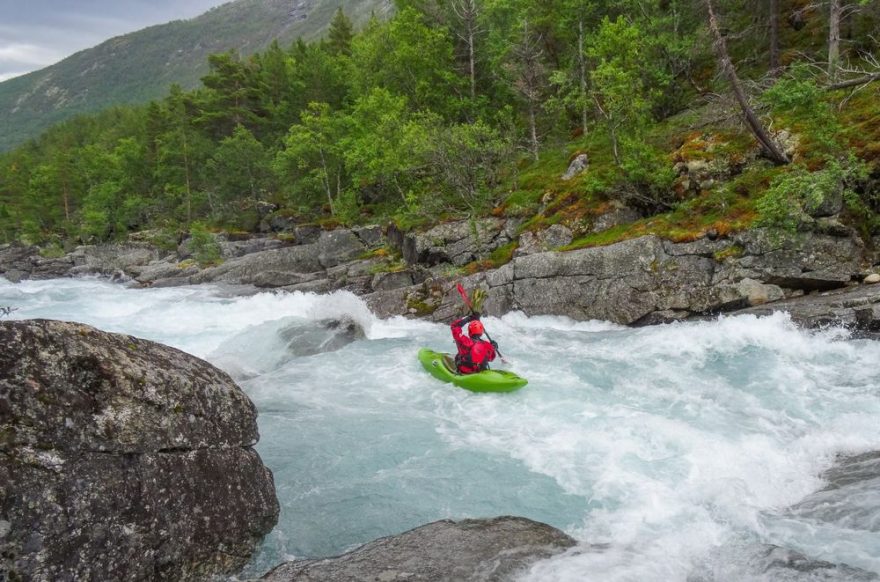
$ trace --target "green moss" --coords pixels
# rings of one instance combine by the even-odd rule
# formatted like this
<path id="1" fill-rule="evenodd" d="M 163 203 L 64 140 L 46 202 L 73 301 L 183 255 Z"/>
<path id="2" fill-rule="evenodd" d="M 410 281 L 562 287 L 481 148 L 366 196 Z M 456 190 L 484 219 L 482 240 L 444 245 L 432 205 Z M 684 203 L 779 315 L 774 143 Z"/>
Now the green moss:
<path id="1" fill-rule="evenodd" d="M 64 256 L 65 252 L 63 248 L 60 244 L 56 243 L 50 243 L 40 249 L 39 253 L 41 257 L 48 258 L 59 258 Z"/>
<path id="2" fill-rule="evenodd" d="M 742 257 L 746 249 L 738 244 L 732 244 L 724 249 L 717 251 L 713 254 L 714 259 L 719 262 L 722 262 L 729 259 Z"/>
<path id="3" fill-rule="evenodd" d="M 416 299 L 407 299 L 406 305 L 409 310 L 414 310 L 416 316 L 426 316 L 432 314 L 439 307 L 439 303 L 435 304 Z"/>

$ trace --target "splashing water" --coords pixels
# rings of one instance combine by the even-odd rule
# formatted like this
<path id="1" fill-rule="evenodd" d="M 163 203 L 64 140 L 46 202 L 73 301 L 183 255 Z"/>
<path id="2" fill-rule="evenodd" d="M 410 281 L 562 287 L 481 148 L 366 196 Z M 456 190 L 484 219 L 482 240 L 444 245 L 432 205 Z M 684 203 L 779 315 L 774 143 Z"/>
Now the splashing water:
<path id="1" fill-rule="evenodd" d="M 529 317 L 516 313 L 483 319 L 517 373 L 529 378 L 529 386 L 513 394 L 474 394 L 434 380 L 422 370 L 415 356 L 418 347 L 453 349 L 447 326 L 398 318 L 379 320 L 353 294 L 237 294 L 241 289 L 215 287 L 133 290 L 95 280 L 63 280 L 10 284 L 0 279 L 0 306 L 18 307 L 13 318 L 43 317 L 72 320 L 169 344 L 204 358 L 229 371 L 258 406 L 261 439 L 257 449 L 273 473 L 282 510 L 280 520 L 244 575 L 256 575 L 285 559 L 334 555 L 381 536 L 394 534 L 437 519 L 521 515 L 559 527 L 584 542 L 578 549 L 535 565 L 524 580 L 726 580 L 817 579 L 809 572 L 768 573 L 755 565 L 754 549 L 768 543 L 792 549 L 809 557 L 880 573 L 880 500 L 876 479 L 820 492 L 814 502 L 795 505 L 826 485 L 821 473 L 833 466 L 837 455 L 880 451 L 879 344 L 848 340 L 840 329 L 809 333 L 796 329 L 783 313 L 763 318 L 748 316 L 637 329 L 551 317 Z M 296 350 L 305 334 L 322 334 L 318 322 L 329 319 L 353 321 L 364 333 L 334 344 L 332 350 Z"/>

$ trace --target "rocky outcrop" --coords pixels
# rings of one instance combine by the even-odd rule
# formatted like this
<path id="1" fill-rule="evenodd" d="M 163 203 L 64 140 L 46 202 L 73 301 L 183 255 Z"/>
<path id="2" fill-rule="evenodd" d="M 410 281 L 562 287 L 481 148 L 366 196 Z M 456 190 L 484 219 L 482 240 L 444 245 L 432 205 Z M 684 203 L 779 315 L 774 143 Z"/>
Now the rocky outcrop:
<path id="1" fill-rule="evenodd" d="M 519 239 L 519 245 L 513 256 L 522 256 L 552 250 L 571 243 L 573 239 L 573 234 L 571 230 L 564 226 L 559 224 L 555 224 L 546 229 L 535 232 L 528 231 L 523 233 Z"/>
<path id="2" fill-rule="evenodd" d="M 734 311 L 733 315 L 743 314 L 768 315 L 776 311 L 783 311 L 789 313 L 793 321 L 801 327 L 810 328 L 820 328 L 832 325 L 843 325 L 855 331 L 857 337 L 880 339 L 880 287 L 873 285 L 863 285 L 797 297 L 755 307 Z"/>
<path id="3" fill-rule="evenodd" d="M 151 260 L 148 249 L 120 246 L 115 264 L 108 256 L 106 251 L 80 249 L 60 259 L 42 259 L 34 250 L 21 247 L 0 247 L 0 272 L 13 279 L 50 273 L 121 272 L 145 286 L 165 286 L 213 282 L 243 284 L 279 290 L 323 293 L 343 289 L 363 296 L 379 316 L 405 315 L 445 320 L 460 312 L 460 303 L 449 278 L 464 279 L 468 287 L 482 286 L 487 292 L 486 312 L 497 314 L 519 309 L 530 315 L 553 314 L 582 319 L 602 319 L 629 325 L 654 324 L 760 306 L 788 306 L 780 300 L 855 285 L 865 274 L 865 267 L 880 261 L 846 226 L 792 234 L 756 229 L 721 237 L 715 232 L 693 242 L 676 243 L 651 235 L 610 245 L 563 252 L 554 250 L 572 241 L 572 231 L 558 224 L 542 231 L 517 234 L 518 222 L 488 217 L 484 220 L 449 222 L 422 232 L 404 233 L 389 225 L 386 234 L 377 226 L 327 231 L 305 226 L 293 227 L 295 241 L 270 239 L 220 240 L 224 263 L 205 269 L 178 254 Z M 804 320 L 839 321 L 872 331 L 878 319 L 863 307 L 873 303 L 873 293 L 867 291 L 859 306 L 846 307 L 842 320 L 837 306 L 827 301 L 813 316 L 804 311 Z M 511 261 L 500 268 L 463 278 L 457 268 L 486 258 L 494 250 L 514 242 L 519 244 Z M 593 228 L 633 218 L 632 209 L 614 207 L 604 223 L 600 215 Z M 389 248 L 397 248 L 404 261 L 390 255 Z"/>
<path id="4" fill-rule="evenodd" d="M 570 163 L 565 173 L 559 178 L 564 181 L 568 181 L 586 171 L 589 167 L 589 158 L 587 154 L 581 153 L 576 156 Z"/>
<path id="5" fill-rule="evenodd" d="M 0 322 L 0 459 L 0 579 L 61 580 L 202 580 L 213 574 L 236 571 L 246 563 L 260 538 L 274 527 L 279 510 L 271 474 L 252 447 L 258 441 L 255 406 L 226 374 L 203 361 L 174 349 L 129 336 L 102 332 L 84 325 L 44 320 Z"/>
<path id="6" fill-rule="evenodd" d="M 774 301 L 788 295 L 846 286 L 860 277 L 862 249 L 858 239 L 800 234 L 779 238 L 759 230 L 741 233 L 725 239 L 703 239 L 690 243 L 673 243 L 654 236 L 647 236 L 611 245 L 566 252 L 547 252 L 517 257 L 499 269 L 465 278 L 466 287 L 482 286 L 487 292 L 486 312 L 493 313 L 521 310 L 530 315 L 564 315 L 579 319 L 601 319 L 623 324 L 661 323 L 691 316 L 735 310 Z M 460 311 L 460 301 L 454 289 L 447 285 L 443 297 L 435 300 L 431 318 L 446 321 Z M 410 299 L 419 287 L 413 287 L 409 295 L 398 293 Z"/>
<path id="7" fill-rule="evenodd" d="M 335 558 L 289 562 L 276 568 L 261 579 L 271 582 L 359 582 L 367 580 L 396 581 L 454 582 L 466 581 L 499 582 L 511 580 L 537 560 L 546 559 L 577 544 L 571 537 L 548 525 L 517 517 L 499 517 L 485 520 L 440 521 L 428 524 L 402 534 L 376 540 L 356 550 Z"/>
<path id="8" fill-rule="evenodd" d="M 424 232 L 415 232 L 404 235 L 401 249 L 404 260 L 411 265 L 419 264 L 429 266 L 445 263 L 460 267 L 487 255 L 492 251 L 515 240 L 517 224 L 513 221 L 508 221 L 498 218 L 488 218 L 483 220 L 450 222 L 436 226 Z"/>

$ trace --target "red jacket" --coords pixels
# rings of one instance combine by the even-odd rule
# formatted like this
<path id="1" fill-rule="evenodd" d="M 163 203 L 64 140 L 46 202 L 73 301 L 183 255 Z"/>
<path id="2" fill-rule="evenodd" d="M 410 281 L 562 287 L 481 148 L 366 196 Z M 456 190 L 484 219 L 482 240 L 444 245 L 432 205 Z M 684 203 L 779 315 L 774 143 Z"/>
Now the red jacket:
<path id="1" fill-rule="evenodd" d="M 496 351 L 490 342 L 479 338 L 479 336 L 472 338 L 463 333 L 462 326 L 471 320 L 469 316 L 452 321 L 451 331 L 458 350 L 456 361 L 459 372 L 463 374 L 475 373 L 488 368 L 488 363 L 496 358 Z"/>

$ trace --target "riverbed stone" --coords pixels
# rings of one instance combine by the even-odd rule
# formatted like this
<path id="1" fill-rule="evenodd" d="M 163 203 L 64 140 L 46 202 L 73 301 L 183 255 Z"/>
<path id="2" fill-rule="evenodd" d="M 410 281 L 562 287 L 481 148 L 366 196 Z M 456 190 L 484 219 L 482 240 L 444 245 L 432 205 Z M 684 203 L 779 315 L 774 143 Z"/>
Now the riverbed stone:
<path id="1" fill-rule="evenodd" d="M 106 333 L 82 324 L 42 320 L 0 321 L 0 447 L 0 521 L 6 533 L 0 537 L 0 578 L 34 580 L 204 580 L 212 575 L 234 572 L 245 564 L 262 536 L 275 526 L 279 510 L 271 474 L 252 447 L 258 440 L 255 407 L 229 376 L 204 361 L 174 349 L 127 335 Z"/>
<path id="2" fill-rule="evenodd" d="M 576 545 L 575 540 L 556 528 L 524 518 L 505 516 L 489 519 L 445 520 L 431 523 L 398 535 L 375 540 L 353 551 L 334 558 L 288 562 L 274 569 L 261 579 L 268 582 L 358 582 L 367 581 L 452 582 L 469 581 L 496 582 L 511 581 L 535 562 L 558 554 Z"/>

